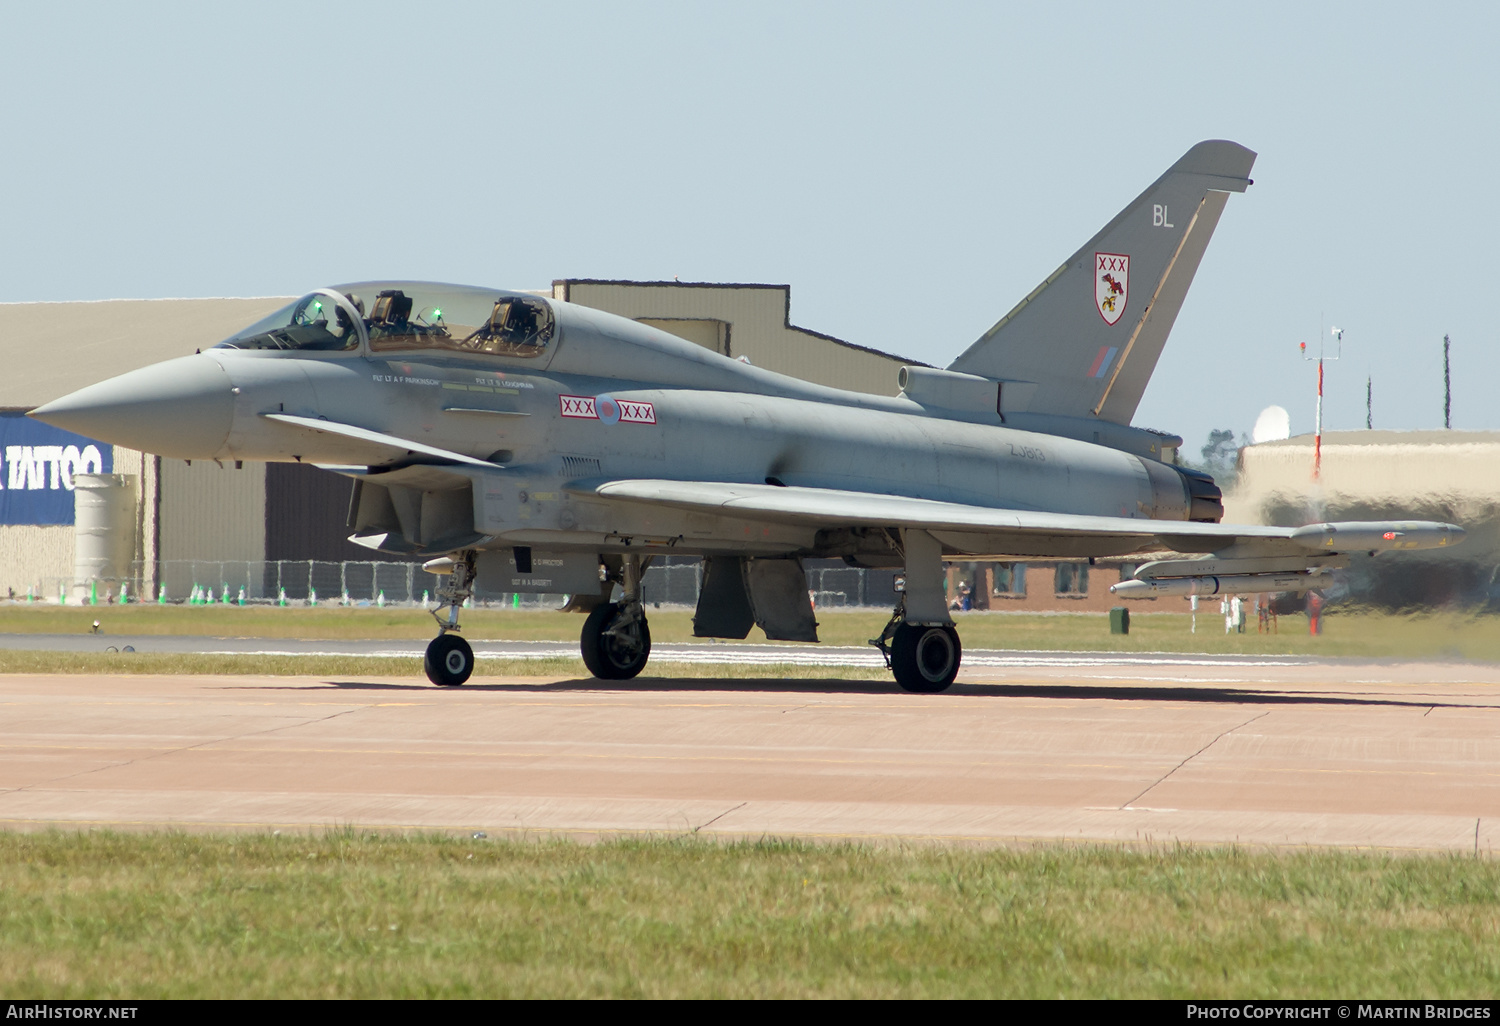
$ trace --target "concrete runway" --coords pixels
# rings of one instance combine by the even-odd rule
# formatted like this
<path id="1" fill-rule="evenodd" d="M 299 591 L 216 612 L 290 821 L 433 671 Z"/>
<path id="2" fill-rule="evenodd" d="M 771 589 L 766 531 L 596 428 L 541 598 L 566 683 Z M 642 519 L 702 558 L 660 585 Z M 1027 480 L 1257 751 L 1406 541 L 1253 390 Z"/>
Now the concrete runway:
<path id="1" fill-rule="evenodd" d="M 1490 852 L 1500 830 L 1500 666 L 1010 652 L 1012 664 L 971 666 L 949 694 L 912 697 L 881 681 L 650 679 L 610 686 L 594 680 L 482 677 L 452 692 L 403 678 L 0 675 L 0 825 L 17 830 L 53 825 L 203 829 L 316 829 L 348 826 L 586 837 L 655 833 L 988 843 L 1041 840 L 1361 847 Z"/>

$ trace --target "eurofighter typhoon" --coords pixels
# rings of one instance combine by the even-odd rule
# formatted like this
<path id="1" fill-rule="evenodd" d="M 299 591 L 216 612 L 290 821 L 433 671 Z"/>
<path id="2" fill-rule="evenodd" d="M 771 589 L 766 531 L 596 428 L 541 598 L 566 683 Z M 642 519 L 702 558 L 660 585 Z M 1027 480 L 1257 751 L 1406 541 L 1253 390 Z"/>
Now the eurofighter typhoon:
<path id="1" fill-rule="evenodd" d="M 31 416 L 73 432 L 171 458 L 308 462 L 355 479 L 348 524 L 351 540 L 383 554 L 430 557 L 425 567 L 441 575 L 437 636 L 426 649 L 425 672 L 435 685 L 462 685 L 475 664 L 457 621 L 472 591 L 569 593 L 569 608 L 584 613 L 583 662 L 599 679 L 631 679 L 647 665 L 651 635 L 641 595 L 642 571 L 661 553 L 703 556 L 704 575 L 693 623 L 697 637 L 744 639 L 754 624 L 771 640 L 818 641 L 802 559 L 836 557 L 860 567 L 900 569 L 892 617 L 876 642 L 904 690 L 942 692 L 957 676 L 962 648 L 945 600 L 944 559 L 1077 558 L 1171 551 L 1190 557 L 1150 561 L 1112 591 L 1126 596 L 1306 591 L 1355 552 L 1452 546 L 1465 532 L 1445 523 L 1320 523 L 1296 529 L 1222 524 L 1221 491 L 1208 475 L 1163 461 L 1182 440 L 1129 425 L 1229 195 L 1247 189 L 1255 153 L 1230 141 L 1198 143 L 944 370 L 902 366 L 893 398 L 828 388 L 737 362 L 652 327 L 595 310 L 520 292 L 405 281 L 362 282 L 318 289 L 212 348 L 97 383 L 34 410 Z"/>

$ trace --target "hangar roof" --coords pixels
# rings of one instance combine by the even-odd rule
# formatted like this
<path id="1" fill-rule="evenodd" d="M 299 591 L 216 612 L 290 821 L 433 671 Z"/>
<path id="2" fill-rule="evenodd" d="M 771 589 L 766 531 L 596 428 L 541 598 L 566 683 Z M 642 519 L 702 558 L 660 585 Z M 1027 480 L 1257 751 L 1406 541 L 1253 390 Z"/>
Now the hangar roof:
<path id="1" fill-rule="evenodd" d="M 1477 523 L 1494 523 L 1494 510 L 1500 503 L 1500 480 L 1493 471 L 1500 460 L 1500 431 L 1427 430 L 1399 431 L 1382 430 L 1324 432 L 1320 481 L 1312 478 L 1314 437 L 1310 434 L 1241 448 L 1238 478 L 1224 497 L 1226 521 L 1249 523 L 1287 523 L 1287 509 L 1307 510 L 1302 523 L 1320 507 L 1319 519 L 1365 519 L 1376 517 L 1455 520 L 1470 529 Z M 1490 533 L 1480 539 L 1471 529 L 1471 538 L 1460 551 L 1461 559 L 1490 559 L 1500 548 L 1500 536 Z"/>
<path id="2" fill-rule="evenodd" d="M 746 358 L 756 366 L 820 384 L 889 396 L 897 393 L 897 370 L 903 365 L 928 366 L 921 362 L 844 341 L 833 336 L 791 324 L 789 284 L 727 283 L 585 279 L 558 279 L 553 286 L 553 297 L 641 321 L 732 358 Z"/>
<path id="3" fill-rule="evenodd" d="M 1500 443 L 1500 431 L 1435 429 L 1431 430 L 1352 430 L 1323 432 L 1323 445 L 1326 449 L 1329 445 L 1389 446 L 1394 445 L 1417 446 L 1492 444 Z M 1285 439 L 1258 443 L 1251 447 L 1257 449 L 1285 447 L 1313 447 L 1315 435 L 1305 434 Z"/>

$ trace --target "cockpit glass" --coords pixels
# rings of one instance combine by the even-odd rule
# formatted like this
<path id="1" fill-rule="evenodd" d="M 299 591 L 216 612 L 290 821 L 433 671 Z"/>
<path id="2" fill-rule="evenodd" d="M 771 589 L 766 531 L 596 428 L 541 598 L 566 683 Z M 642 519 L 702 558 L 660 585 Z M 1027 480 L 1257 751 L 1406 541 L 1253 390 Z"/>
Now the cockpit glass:
<path id="1" fill-rule="evenodd" d="M 540 297 L 463 286 L 413 282 L 362 282 L 318 290 L 260 320 L 219 345 L 225 348 L 341 351 L 357 349 L 361 331 L 374 351 L 420 350 L 435 349 L 517 358 L 535 358 L 545 353 L 557 334 L 556 321 L 551 305 Z"/>
<path id="2" fill-rule="evenodd" d="M 470 287 L 408 282 L 390 282 L 340 286 L 371 297 L 366 323 L 372 351 L 435 349 L 526 358 L 541 356 L 555 335 L 555 319 L 549 304 L 541 298 Z"/>
<path id="3" fill-rule="evenodd" d="M 342 303 L 339 296 L 325 289 L 309 294 L 244 329 L 214 348 L 226 348 L 272 350 L 343 351 L 356 350 L 359 344 L 360 330 L 356 323 L 360 311 L 357 297 L 345 296 Z"/>

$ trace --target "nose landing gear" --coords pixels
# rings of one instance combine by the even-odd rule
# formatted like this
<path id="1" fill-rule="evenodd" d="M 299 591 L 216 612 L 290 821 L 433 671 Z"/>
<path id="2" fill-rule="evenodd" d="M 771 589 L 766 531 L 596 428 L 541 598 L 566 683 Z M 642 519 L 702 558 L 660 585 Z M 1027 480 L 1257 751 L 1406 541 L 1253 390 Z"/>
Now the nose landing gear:
<path id="1" fill-rule="evenodd" d="M 475 573 L 475 550 L 465 550 L 455 559 L 432 560 L 423 567 L 434 572 L 449 571 L 437 588 L 437 594 L 447 607 L 446 620 L 440 613 L 442 606 L 432 612 L 439 625 L 439 635 L 428 645 L 424 657 L 424 670 L 430 682 L 443 687 L 460 686 L 468 680 L 474 669 L 474 657 L 470 645 L 459 634 L 458 615 L 463 603 L 471 596 Z"/>
<path id="2" fill-rule="evenodd" d="M 586 667 L 594 677 L 604 680 L 627 680 L 635 677 L 644 669 L 650 654 L 651 640 L 641 595 L 641 575 L 650 559 L 627 555 L 623 560 L 621 579 L 623 593 L 619 603 L 602 603 L 594 608 L 585 622 L 581 637 L 581 654 Z"/>
<path id="3" fill-rule="evenodd" d="M 458 686 L 464 684 L 471 676 L 474 664 L 473 652 L 466 640 L 457 634 L 443 633 L 433 640 L 427 648 L 424 657 L 424 670 L 429 680 L 440 686 Z"/>

